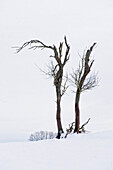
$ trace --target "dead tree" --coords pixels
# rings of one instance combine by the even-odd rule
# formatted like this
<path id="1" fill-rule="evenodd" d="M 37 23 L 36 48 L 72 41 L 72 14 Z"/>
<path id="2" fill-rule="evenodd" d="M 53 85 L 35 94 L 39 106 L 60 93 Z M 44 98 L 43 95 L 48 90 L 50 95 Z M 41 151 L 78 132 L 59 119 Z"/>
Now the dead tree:
<path id="1" fill-rule="evenodd" d="M 63 42 L 61 42 L 58 49 L 57 48 L 55 45 L 51 46 L 45 45 L 42 41 L 36 40 L 32 40 L 23 44 L 20 48 L 17 49 L 17 53 L 21 51 L 24 48 L 29 45 L 31 47 L 28 49 L 38 49 L 36 48 L 43 49 L 49 49 L 53 51 L 54 55 L 50 56 L 51 57 L 55 59 L 56 63 L 55 65 L 52 64 L 50 68 L 50 70 L 47 74 L 52 76 L 54 79 L 54 85 L 56 89 L 56 96 L 57 102 L 56 100 L 57 106 L 56 116 L 58 132 L 57 138 L 60 138 L 61 134 L 64 132 L 62 127 L 61 118 L 61 99 L 65 92 L 66 92 L 67 88 L 66 84 L 67 80 L 64 82 L 64 86 L 62 83 L 64 71 L 64 67 L 69 59 L 70 54 L 69 56 L 70 47 L 67 42 L 66 36 L 65 35 L 64 40 L 65 46 L 66 48 L 64 56 L 62 53 L 63 47 Z"/>
<path id="2" fill-rule="evenodd" d="M 91 49 L 88 49 L 81 59 L 81 61 L 77 70 L 72 72 L 74 73 L 72 74 L 71 75 L 71 81 L 74 85 L 76 88 L 75 105 L 75 127 L 74 132 L 75 132 L 79 133 L 80 127 L 80 111 L 79 106 L 80 96 L 82 92 L 93 88 L 93 87 L 97 86 L 98 82 L 98 79 L 97 74 L 89 75 L 91 76 L 87 78 L 87 77 L 91 71 L 92 66 L 94 62 L 94 60 L 91 60 L 91 53 L 93 49 L 96 44 L 95 42 L 90 48 Z"/>

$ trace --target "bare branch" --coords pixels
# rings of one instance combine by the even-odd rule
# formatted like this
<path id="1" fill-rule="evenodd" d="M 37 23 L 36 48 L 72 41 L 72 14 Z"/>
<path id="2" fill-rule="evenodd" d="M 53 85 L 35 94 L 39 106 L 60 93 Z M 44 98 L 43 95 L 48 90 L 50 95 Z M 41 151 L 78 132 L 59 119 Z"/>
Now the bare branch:
<path id="1" fill-rule="evenodd" d="M 75 122 L 73 122 L 69 124 L 69 128 L 66 129 L 66 133 L 65 137 L 66 139 L 67 135 L 73 132 L 75 124 Z"/>
<path id="2" fill-rule="evenodd" d="M 98 85 L 99 81 L 98 75 L 96 74 L 92 74 L 90 77 L 85 80 L 83 85 L 81 91 L 90 90 Z"/>
<path id="3" fill-rule="evenodd" d="M 89 73 L 94 62 L 94 60 L 91 61 L 90 56 L 93 49 L 96 44 L 95 42 L 90 48 L 90 49 L 87 50 L 85 56 L 84 53 L 81 59 L 81 63 L 79 63 L 79 65 L 78 69 L 71 74 L 72 82 L 73 83 L 74 81 L 74 83 L 79 90 L 81 92 L 92 88 L 96 86 L 97 86 L 98 82 L 98 76 L 95 74 L 90 76 L 90 78 L 86 79 L 86 78 Z M 90 61 L 90 65 L 89 63 Z"/>
<path id="4" fill-rule="evenodd" d="M 60 43 L 59 50 L 59 57 L 61 61 L 62 53 L 63 43 Z"/>
<path id="5" fill-rule="evenodd" d="M 23 44 L 21 47 L 17 48 L 16 52 L 17 50 L 17 54 L 18 53 L 24 48 L 30 45 L 31 47 L 29 49 L 44 48 L 46 48 L 54 50 L 52 46 L 45 45 L 44 43 L 38 40 L 33 40 L 29 41 Z M 40 44 L 35 46 L 33 46 L 35 45 L 31 46 L 33 44 Z"/>
<path id="6" fill-rule="evenodd" d="M 96 44 L 95 42 L 90 48 L 90 49 L 87 50 L 85 57 L 85 67 L 84 74 L 88 74 L 92 65 L 94 61 L 94 59 L 91 63 L 89 67 L 90 56 L 93 49 Z"/>
<path id="7" fill-rule="evenodd" d="M 62 90 L 61 95 L 62 97 L 66 92 L 69 87 L 69 85 L 67 85 L 68 79 L 68 74 L 67 76 L 66 74 L 65 79 L 64 85 L 60 85 L 62 86 Z"/>
<path id="8" fill-rule="evenodd" d="M 69 53 L 70 49 L 70 47 L 67 43 L 67 42 L 66 35 L 64 38 L 66 47 L 65 58 L 64 57 L 63 67 L 69 59 L 70 57 Z"/>
<path id="9" fill-rule="evenodd" d="M 51 70 L 48 69 L 47 71 L 42 69 L 36 64 L 35 65 L 40 71 L 41 72 L 45 75 L 49 77 L 53 76 L 51 74 Z"/>
<path id="10" fill-rule="evenodd" d="M 89 117 L 88 121 L 83 124 L 79 129 L 80 130 L 82 130 L 82 132 L 86 133 L 85 132 L 84 126 L 88 124 L 90 120 L 90 119 Z"/>
<path id="11" fill-rule="evenodd" d="M 68 135 L 74 131 L 75 126 L 75 122 L 73 122 L 69 124 L 69 128 L 66 129 L 66 132 L 65 139 L 67 136 Z M 84 123 L 79 129 L 79 133 L 83 133 L 81 132 L 85 133 L 86 132 L 84 128 L 84 126 L 85 126 L 89 123 L 90 119 L 90 117 L 87 121 L 87 122 Z"/>
<path id="12" fill-rule="evenodd" d="M 73 72 L 75 71 L 72 72 L 74 73 L 70 74 L 71 78 L 70 80 L 69 78 L 69 82 L 73 84 L 72 85 L 76 86 L 77 88 L 78 86 L 78 71 Z"/>

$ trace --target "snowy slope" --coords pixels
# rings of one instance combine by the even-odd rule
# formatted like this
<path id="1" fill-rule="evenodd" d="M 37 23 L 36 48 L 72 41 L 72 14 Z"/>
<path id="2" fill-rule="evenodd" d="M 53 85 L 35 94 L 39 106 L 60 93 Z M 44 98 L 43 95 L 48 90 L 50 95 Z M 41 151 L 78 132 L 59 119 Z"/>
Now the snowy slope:
<path id="1" fill-rule="evenodd" d="M 68 139 L 55 140 L 57 139 L 52 140 L 48 140 L 36 142 L 6 143 L 1 143 L 0 146 L 0 170 L 31 170 L 35 169 L 40 170 L 77 170 L 75 169 L 82 170 L 112 170 L 113 168 L 113 131 L 108 131 L 104 132 L 88 134 L 72 135 L 67 138 Z"/>
<path id="2" fill-rule="evenodd" d="M 77 69 L 80 58 L 78 54 L 82 55 L 85 49 L 91 46 L 95 42 L 97 42 L 97 46 L 94 50 L 93 56 L 95 60 L 93 68 L 95 72 L 98 72 L 101 80 L 98 88 L 82 95 L 81 98 L 81 123 L 84 123 L 90 116 L 91 120 L 87 129 L 93 131 L 111 129 L 112 121 L 109 125 L 108 121 L 113 119 L 112 113 L 113 107 L 113 91 L 112 93 L 113 82 L 112 78 L 113 72 L 113 28 L 113 5 L 113 1 L 99 0 L 92 1 L 90 0 L 64 0 L 46 0 L 48 1 L 42 0 L 1 0 L 0 9 L 0 19 L 1 23 L 0 32 L 0 104 L 0 140 L 16 140 L 24 134 L 41 130 L 56 131 L 56 97 L 54 92 L 53 81 L 45 78 L 41 72 L 37 69 L 36 64 L 42 69 L 45 70 L 50 58 L 48 57 L 52 55 L 51 51 L 45 50 L 23 50 L 20 54 L 15 54 L 16 49 L 10 47 L 20 46 L 25 42 L 34 39 L 38 39 L 49 45 L 55 44 L 58 47 L 60 41 L 62 41 L 65 34 L 71 49 L 70 54 L 70 60 L 67 66 L 66 72 L 71 73 L 72 68 Z M 71 93 L 72 88 L 69 88 L 62 101 L 62 119 L 64 130 L 74 119 L 74 94 Z M 95 122 L 99 124 L 95 126 Z"/>
<path id="3" fill-rule="evenodd" d="M 69 0 L 47 0 L 49 1 L 41 0 L 13 0 L 9 1 L 5 0 L 1 0 L 0 9 L 0 21 L 1 21 L 0 36 L 0 118 L 0 170 L 85 170 L 113 170 L 113 112 L 113 91 L 112 93 L 113 82 L 112 78 L 113 72 L 113 21 L 113 1 L 99 0 L 92 1 L 88 0 L 82 1 L 73 0 L 67 1 Z M 56 131 L 56 105 L 55 100 L 56 100 L 53 88 L 53 81 L 45 79 L 35 65 L 37 65 L 44 70 L 49 61 L 50 51 L 31 50 L 26 50 L 19 54 L 15 54 L 15 49 L 10 47 L 19 46 L 26 41 L 33 39 L 38 39 L 43 41 L 49 45 L 56 44 L 63 40 L 64 35 L 66 35 L 71 48 L 71 55 L 68 67 L 70 71 L 78 65 L 79 57 L 78 53 L 82 54 L 85 48 L 88 48 L 92 43 L 97 42 L 97 47 L 94 51 L 94 55 L 95 61 L 93 70 L 99 72 L 100 80 L 100 86 L 91 92 L 85 93 L 81 96 L 80 106 L 81 116 L 81 124 L 91 118 L 91 120 L 85 128 L 91 133 L 87 134 L 71 135 L 68 139 L 56 140 L 57 139 L 51 140 L 35 142 L 30 142 L 26 140 L 29 138 L 30 133 L 41 130 Z M 74 121 L 74 96 L 70 90 L 67 95 L 63 98 L 62 107 L 62 118 L 64 131 L 67 128 L 68 124 Z"/>

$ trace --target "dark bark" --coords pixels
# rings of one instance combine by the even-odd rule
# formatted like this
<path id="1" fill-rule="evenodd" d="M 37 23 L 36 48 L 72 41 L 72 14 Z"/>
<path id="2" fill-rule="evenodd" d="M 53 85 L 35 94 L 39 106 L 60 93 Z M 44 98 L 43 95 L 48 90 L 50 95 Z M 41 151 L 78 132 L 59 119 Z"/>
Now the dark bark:
<path id="1" fill-rule="evenodd" d="M 80 95 L 80 91 L 81 90 L 77 89 L 75 103 L 75 128 L 74 132 L 75 132 L 79 133 L 80 119 L 80 112 L 79 105 Z"/>
<path id="2" fill-rule="evenodd" d="M 76 119 L 75 120 L 75 128 L 74 132 L 75 132 L 79 133 L 80 119 L 80 114 L 79 107 L 79 103 L 76 103 L 75 106 Z"/>
<path id="3" fill-rule="evenodd" d="M 63 67 L 61 63 L 61 66 L 60 66 L 58 71 L 56 75 L 56 77 L 54 81 L 55 87 L 56 85 L 56 90 L 57 104 L 57 108 L 56 117 L 57 123 L 58 133 L 57 138 L 60 139 L 61 134 L 64 133 L 62 126 L 61 119 L 61 88 L 63 73 Z"/>
<path id="4" fill-rule="evenodd" d="M 58 133 L 57 138 L 60 139 L 61 134 L 64 133 L 62 126 L 61 119 L 61 105 L 60 107 L 61 101 L 61 97 L 58 91 L 60 91 L 56 89 L 57 93 L 56 91 L 57 95 L 57 110 L 56 115 L 57 125 Z"/>
<path id="5" fill-rule="evenodd" d="M 57 111 L 56 116 L 57 122 L 58 132 L 63 132 L 63 130 L 61 122 L 61 104 L 60 106 L 61 102 L 61 98 L 60 89 L 57 89 L 56 87 L 57 99 Z"/>

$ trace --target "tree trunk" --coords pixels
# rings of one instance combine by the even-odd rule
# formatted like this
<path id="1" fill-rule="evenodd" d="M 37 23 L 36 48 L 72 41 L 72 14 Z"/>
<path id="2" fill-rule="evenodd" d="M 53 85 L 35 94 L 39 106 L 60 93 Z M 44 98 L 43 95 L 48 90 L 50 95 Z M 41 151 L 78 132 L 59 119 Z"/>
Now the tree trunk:
<path id="1" fill-rule="evenodd" d="M 76 115 L 75 122 L 75 128 L 74 132 L 80 133 L 79 132 L 80 120 L 80 116 L 79 103 L 76 103 L 75 106 L 75 111 Z"/>
<path id="2" fill-rule="evenodd" d="M 61 105 L 61 99 L 60 88 L 56 88 L 57 98 L 57 110 L 56 117 L 57 123 L 58 133 L 57 138 L 60 139 L 61 134 L 64 133 L 62 126 L 61 119 L 61 108 L 60 103 Z"/>
<path id="3" fill-rule="evenodd" d="M 75 132 L 79 133 L 80 119 L 80 114 L 79 105 L 80 95 L 80 91 L 81 90 L 77 89 L 75 103 L 75 127 L 74 134 Z"/>

